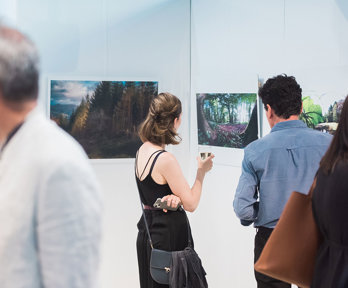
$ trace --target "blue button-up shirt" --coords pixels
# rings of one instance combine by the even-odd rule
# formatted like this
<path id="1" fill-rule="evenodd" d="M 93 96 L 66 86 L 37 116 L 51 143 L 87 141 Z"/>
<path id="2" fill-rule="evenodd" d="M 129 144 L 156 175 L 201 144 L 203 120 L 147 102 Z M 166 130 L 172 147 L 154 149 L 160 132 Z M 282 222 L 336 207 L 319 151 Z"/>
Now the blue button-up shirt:
<path id="1" fill-rule="evenodd" d="M 272 129 L 270 134 L 262 138 L 251 143 L 245 148 L 242 166 L 242 173 L 240 177 L 233 204 L 236 215 L 240 218 L 243 225 L 248 225 L 254 222 L 255 227 L 264 226 L 262 227 L 274 228 L 288 199 L 293 191 L 297 191 L 302 193 L 307 194 L 312 183 L 320 161 L 327 149 L 332 139 L 331 135 L 316 131 L 307 127 L 301 120 L 291 120 L 277 123 Z"/>

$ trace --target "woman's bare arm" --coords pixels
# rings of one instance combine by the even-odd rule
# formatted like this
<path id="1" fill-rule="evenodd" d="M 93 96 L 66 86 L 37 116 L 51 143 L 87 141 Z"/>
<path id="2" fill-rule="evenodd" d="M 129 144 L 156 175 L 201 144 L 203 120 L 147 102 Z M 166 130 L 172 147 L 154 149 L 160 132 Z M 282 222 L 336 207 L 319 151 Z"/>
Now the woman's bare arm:
<path id="1" fill-rule="evenodd" d="M 198 167 L 195 181 L 191 189 L 182 172 L 181 168 L 178 162 L 172 154 L 168 153 L 164 153 L 158 160 L 158 171 L 165 179 L 169 185 L 173 194 L 179 197 L 183 205 L 185 210 L 192 212 L 197 208 L 201 195 L 203 181 L 206 173 L 212 168 L 214 155 L 212 155 L 206 159 L 202 161 L 198 156 L 197 159 Z M 165 198 L 165 200 L 169 198 Z"/>

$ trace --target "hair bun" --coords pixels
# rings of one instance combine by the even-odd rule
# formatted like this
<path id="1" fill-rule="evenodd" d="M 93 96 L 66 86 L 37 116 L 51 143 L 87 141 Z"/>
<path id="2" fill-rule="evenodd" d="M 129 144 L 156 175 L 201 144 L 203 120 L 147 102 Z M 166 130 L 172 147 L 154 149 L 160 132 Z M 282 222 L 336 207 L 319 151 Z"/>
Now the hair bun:
<path id="1" fill-rule="evenodd" d="M 149 112 L 147 117 L 141 125 L 139 131 L 139 136 L 143 142 L 149 141 L 155 144 L 161 145 L 166 144 L 178 144 L 181 139 L 174 127 L 175 118 L 179 117 L 181 113 L 181 101 L 175 96 L 169 93 L 161 93 L 152 100 L 149 108 Z"/>
<path id="2" fill-rule="evenodd" d="M 161 116 L 159 112 L 156 112 L 152 114 L 152 117 L 154 121 L 158 122 L 160 120 Z"/>

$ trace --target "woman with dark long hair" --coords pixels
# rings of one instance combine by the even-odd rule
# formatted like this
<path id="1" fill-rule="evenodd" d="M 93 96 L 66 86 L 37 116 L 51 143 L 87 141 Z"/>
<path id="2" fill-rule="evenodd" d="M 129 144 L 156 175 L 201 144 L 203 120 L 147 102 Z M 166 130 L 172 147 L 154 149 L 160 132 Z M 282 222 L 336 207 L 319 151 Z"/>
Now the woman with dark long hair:
<path id="1" fill-rule="evenodd" d="M 185 210 L 192 212 L 197 208 L 201 195 L 204 176 L 212 167 L 213 154 L 203 161 L 197 156 L 198 169 L 194 185 L 190 188 L 174 155 L 164 150 L 167 144 L 179 144 L 181 139 L 178 135 L 177 131 L 181 123 L 182 111 L 180 99 L 169 93 L 160 93 L 151 103 L 147 117 L 140 127 L 139 134 L 143 144 L 138 151 L 136 159 L 136 179 L 138 187 L 154 248 L 169 251 L 179 251 L 185 249 L 188 244 L 188 239 L 193 239 L 190 234 Z M 151 249 L 146 231 L 143 215 L 138 224 L 139 231 L 137 241 L 137 246 L 140 286 L 141 288 L 166 287 L 170 286 L 156 283 L 151 277 L 149 268 Z M 153 205 L 157 198 L 162 198 L 169 206 L 176 207 L 180 202 L 184 209 L 164 212 L 160 209 L 155 209 Z"/>
<path id="2" fill-rule="evenodd" d="M 341 288 L 348 287 L 348 96 L 344 103 L 338 126 L 330 146 L 321 161 L 317 176 L 316 187 L 313 192 L 313 214 L 320 231 L 323 236 L 323 242 L 319 249 L 316 260 L 315 270 L 312 285 L 313 288 L 329 288 L 327 287 Z"/>

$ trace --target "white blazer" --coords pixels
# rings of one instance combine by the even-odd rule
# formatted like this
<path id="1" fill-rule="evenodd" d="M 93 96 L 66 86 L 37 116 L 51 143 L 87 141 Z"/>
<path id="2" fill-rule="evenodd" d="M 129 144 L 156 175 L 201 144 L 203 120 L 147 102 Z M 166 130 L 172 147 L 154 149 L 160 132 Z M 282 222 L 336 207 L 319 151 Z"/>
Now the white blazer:
<path id="1" fill-rule="evenodd" d="M 46 119 L 42 113 L 35 109 L 27 118 L 23 125 L 4 148 L 0 156 L 0 288 L 37 288 L 41 287 L 50 288 L 96 287 L 100 248 L 102 203 L 100 189 L 93 171 L 86 155 L 80 145 L 53 122 Z"/>

